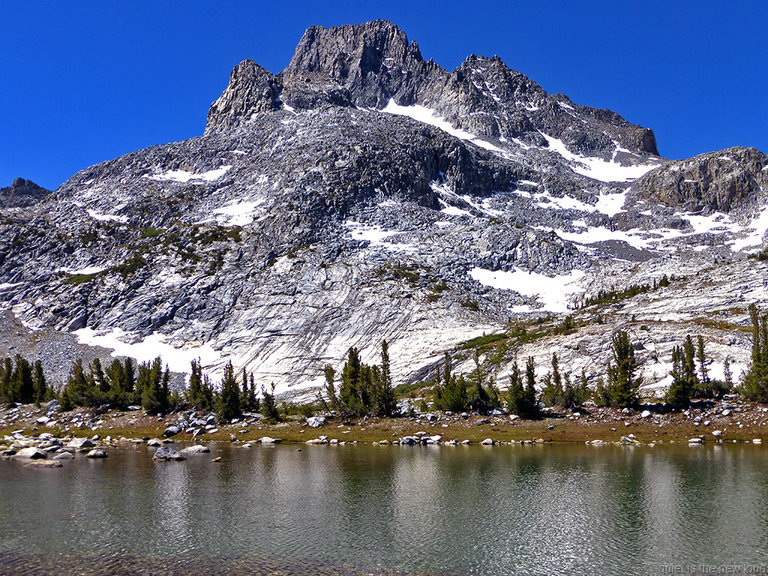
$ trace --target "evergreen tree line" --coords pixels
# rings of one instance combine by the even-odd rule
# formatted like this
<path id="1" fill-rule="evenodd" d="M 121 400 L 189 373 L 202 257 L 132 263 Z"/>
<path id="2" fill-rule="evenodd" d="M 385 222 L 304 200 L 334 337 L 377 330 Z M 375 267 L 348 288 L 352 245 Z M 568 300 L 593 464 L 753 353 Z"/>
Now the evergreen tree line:
<path id="1" fill-rule="evenodd" d="M 444 359 L 443 372 L 438 368 L 435 384 L 435 407 L 441 410 L 459 412 L 470 410 L 485 413 L 502 407 L 503 400 L 496 387 L 493 376 L 488 377 L 483 369 L 479 359 L 479 354 L 476 348 L 474 355 L 475 369 L 466 376 L 453 373 L 450 355 L 446 351 Z"/>
<path id="2" fill-rule="evenodd" d="M 13 359 L 7 357 L 0 360 L 0 402 L 34 403 L 39 404 L 53 397 L 53 392 L 48 388 L 41 361 L 37 360 L 33 365 L 21 355 L 17 354 Z"/>
<path id="3" fill-rule="evenodd" d="M 342 368 L 338 389 L 336 385 L 336 370 L 330 365 L 326 365 L 323 370 L 325 377 L 325 393 L 330 402 L 331 408 L 344 418 L 366 416 L 393 416 L 397 410 L 395 394 L 393 390 L 388 345 L 385 339 L 381 346 L 381 365 L 367 365 L 362 362 L 357 348 L 352 347 L 348 350 L 347 359 Z"/>
<path id="4" fill-rule="evenodd" d="M 750 400 L 764 403 L 768 401 L 768 313 L 760 313 L 754 304 L 749 307 L 749 312 L 752 324 L 752 343 L 751 362 L 739 392 Z"/>
<path id="5" fill-rule="evenodd" d="M 703 336 L 698 334 L 695 345 L 692 336 L 687 335 L 682 344 L 674 347 L 672 353 L 672 369 L 670 373 L 672 380 L 665 397 L 665 401 L 674 408 L 681 409 L 688 406 L 691 399 L 700 398 L 719 398 L 733 389 L 732 376 L 730 370 L 730 359 L 726 358 L 724 362 L 724 379 L 720 381 L 711 378 L 709 372 L 711 361 L 707 358 Z"/>
<path id="6" fill-rule="evenodd" d="M 278 421 L 279 415 L 273 389 L 270 393 L 262 385 L 262 399 L 257 396 L 253 375 L 248 375 L 244 368 L 239 382 L 230 361 L 226 366 L 220 388 L 216 390 L 207 375 L 203 374 L 200 360 L 192 360 L 188 387 L 182 393 L 170 389 L 170 369 L 163 366 L 161 358 L 136 365 L 132 359 L 113 360 L 105 370 L 98 357 L 86 366 L 80 358 L 74 362 L 64 386 L 58 396 L 47 386 L 41 363 L 37 361 L 33 367 L 22 356 L 17 356 L 15 368 L 11 359 L 5 359 L 0 366 L 0 400 L 12 402 L 38 402 L 56 397 L 60 402 L 62 410 L 68 411 L 76 407 L 93 407 L 108 406 L 123 410 L 132 405 L 139 405 L 150 414 L 161 414 L 181 408 L 192 407 L 206 411 L 215 411 L 222 421 L 229 421 L 246 413 L 261 412 L 268 418 Z"/>
<path id="7" fill-rule="evenodd" d="M 435 409 L 459 412 L 469 410 L 485 413 L 497 408 L 505 407 L 507 411 L 523 418 L 535 418 L 540 416 L 541 405 L 552 407 L 557 406 L 567 409 L 579 407 L 591 398 L 600 406 L 630 407 L 637 404 L 637 391 L 643 379 L 636 377 L 637 366 L 628 333 L 621 331 L 612 336 L 613 356 L 606 373 L 606 378 L 599 377 L 597 388 L 594 393 L 589 389 L 587 378 L 584 372 L 577 378 L 573 378 L 569 372 L 561 372 L 557 355 L 553 352 L 550 371 L 541 378 L 542 389 L 540 394 L 536 391 L 537 376 L 533 357 L 528 357 L 523 375 L 516 359 L 513 365 L 505 397 L 499 393 L 492 378 L 486 380 L 476 350 L 475 355 L 475 370 L 468 376 L 453 374 L 450 356 L 446 352 L 442 374 L 439 369 L 435 385 Z"/>

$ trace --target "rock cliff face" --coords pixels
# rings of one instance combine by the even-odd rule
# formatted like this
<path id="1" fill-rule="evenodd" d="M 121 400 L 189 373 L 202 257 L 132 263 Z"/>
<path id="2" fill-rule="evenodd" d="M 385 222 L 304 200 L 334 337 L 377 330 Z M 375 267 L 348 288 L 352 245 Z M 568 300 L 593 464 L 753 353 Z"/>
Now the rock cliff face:
<path id="1" fill-rule="evenodd" d="M 650 173 L 636 182 L 633 187 L 641 198 L 660 202 L 671 207 L 692 212 L 701 212 L 708 214 L 715 212 L 726 212 L 747 206 L 754 207 L 762 206 L 764 199 L 763 191 L 768 189 L 768 156 L 753 148 L 734 147 L 717 152 L 708 153 L 688 159 L 671 163 L 665 167 Z"/>
<path id="2" fill-rule="evenodd" d="M 26 328 L 38 331 L 29 342 L 16 336 L 0 342 L 0 355 L 29 346 L 47 362 L 61 355 L 40 353 L 40 342 L 60 342 L 62 336 L 146 360 L 161 353 L 172 369 L 184 372 L 197 356 L 215 377 L 228 359 L 284 392 L 304 391 L 321 383 L 324 363 L 338 364 L 350 345 L 362 349 L 365 362 L 373 359 L 382 339 L 388 339 L 397 382 L 409 382 L 427 375 L 446 349 L 515 324 L 571 313 L 585 297 L 674 274 L 687 277 L 664 291 L 644 296 L 647 310 L 631 301 L 576 313 L 591 319 L 579 339 L 539 339 L 536 348 L 513 348 L 494 358 L 493 368 L 502 380 L 515 354 L 548 355 L 555 348 L 593 377 L 605 359 L 612 329 L 653 324 L 666 336 L 660 351 L 678 335 L 696 331 L 702 311 L 738 310 L 736 321 L 746 322 L 746 304 L 767 300 L 761 283 L 766 267 L 745 255 L 762 247 L 766 228 L 765 155 L 752 149 L 732 149 L 673 163 L 658 156 L 652 131 L 629 123 L 616 113 L 575 104 L 563 95 L 552 95 L 496 58 L 472 56 L 450 74 L 423 56 L 395 25 L 380 21 L 360 25 L 307 29 L 287 69 L 275 75 L 247 59 L 235 68 L 225 91 L 210 108 L 204 136 L 142 150 L 81 170 L 52 194 L 28 192 L 29 202 L 5 202 L 0 219 L 0 300 Z M 715 332 L 721 357 L 741 358 L 745 343 Z M 696 277 L 716 279 L 717 288 L 700 300 Z M 638 352 L 650 368 L 662 361 L 650 352 Z M 21 196 L 2 189 L 0 199 Z"/>
<path id="3" fill-rule="evenodd" d="M 0 188 L 0 207 L 5 208 L 22 208 L 31 206 L 41 201 L 50 191 L 39 186 L 33 182 L 22 178 L 18 178 L 13 181 L 12 186 L 8 187 Z"/>

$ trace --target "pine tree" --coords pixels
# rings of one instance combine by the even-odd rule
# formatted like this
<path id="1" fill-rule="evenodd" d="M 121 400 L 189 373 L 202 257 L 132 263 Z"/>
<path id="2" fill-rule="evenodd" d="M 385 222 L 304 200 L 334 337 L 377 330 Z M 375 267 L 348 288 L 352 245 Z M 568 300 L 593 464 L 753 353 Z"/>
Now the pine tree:
<path id="1" fill-rule="evenodd" d="M 583 370 L 578 384 L 572 383 L 570 374 L 566 373 L 563 378 L 564 382 L 562 404 L 565 409 L 572 409 L 583 405 L 590 396 L 586 374 Z"/>
<path id="2" fill-rule="evenodd" d="M 35 390 L 33 373 L 31 364 L 21 355 L 17 354 L 15 358 L 15 364 L 13 378 L 14 401 L 26 404 L 34 402 L 35 398 Z"/>
<path id="3" fill-rule="evenodd" d="M 216 411 L 220 422 L 228 422 L 242 415 L 240 405 L 240 392 L 238 383 L 234 375 L 234 370 L 231 361 L 224 367 L 224 374 L 219 393 L 216 402 Z"/>
<path id="4" fill-rule="evenodd" d="M 202 386 L 203 385 L 202 370 L 199 358 L 191 361 L 190 368 L 190 374 L 188 386 L 186 392 L 186 398 L 188 403 L 199 409 L 205 409 L 203 406 L 204 402 Z"/>
<path id="5" fill-rule="evenodd" d="M 541 398 L 545 405 L 549 406 L 562 405 L 563 403 L 564 393 L 562 377 L 559 371 L 559 365 L 556 353 L 553 353 L 551 363 L 552 369 L 550 373 L 545 376 L 544 381 L 544 385 Z"/>
<path id="6" fill-rule="evenodd" d="M 672 381 L 665 395 L 665 402 L 675 409 L 682 409 L 688 407 L 694 384 L 690 375 L 690 371 L 686 369 L 686 357 L 683 349 L 679 346 L 674 346 L 672 353 L 672 370 L 670 374 L 672 377 Z"/>
<path id="7" fill-rule="evenodd" d="M 130 357 L 128 357 L 124 360 L 123 367 L 123 375 L 124 381 L 123 388 L 125 392 L 130 397 L 134 396 L 136 384 L 136 377 L 134 363 Z"/>
<path id="8" fill-rule="evenodd" d="M 358 349 L 352 346 L 348 352 L 348 357 L 342 369 L 339 396 L 340 411 L 344 417 L 365 415 L 369 412 L 371 404 L 370 376 L 368 369 L 361 363 Z"/>
<path id="9" fill-rule="evenodd" d="M 699 367 L 700 376 L 699 381 L 703 387 L 708 387 L 710 383 L 709 372 L 708 366 L 710 361 L 706 357 L 704 340 L 702 335 L 697 335 L 697 347 L 696 354 Z"/>
<path id="10" fill-rule="evenodd" d="M 379 376 L 377 380 L 375 399 L 375 413 L 379 415 L 388 417 L 393 415 L 397 409 L 396 400 L 393 388 L 390 365 L 390 360 L 387 341 L 383 339 L 381 347 L 381 367 Z"/>
<path id="11" fill-rule="evenodd" d="M 738 391 L 749 400 L 760 402 L 768 402 L 768 314 L 760 315 L 756 306 L 752 304 L 749 308 L 750 317 L 752 322 L 752 348 L 751 363 L 744 377 L 743 385 Z"/>
<path id="12" fill-rule="evenodd" d="M 484 382 L 485 376 L 479 356 L 479 351 L 475 348 L 473 358 L 475 365 L 475 369 L 471 374 L 472 387 L 468 391 L 468 399 L 470 408 L 475 411 L 481 414 L 485 414 L 489 411 L 491 402 L 490 394 L 484 386 Z"/>
<path id="13" fill-rule="evenodd" d="M 90 385 L 83 366 L 82 359 L 76 359 L 72 366 L 66 383 L 61 394 L 60 403 L 62 410 L 67 411 L 71 410 L 76 406 L 87 406 L 88 402 Z"/>
<path id="14" fill-rule="evenodd" d="M 445 351 L 444 360 L 444 367 L 442 377 L 442 381 L 435 386 L 435 407 L 441 410 L 447 411 L 460 412 L 467 410 L 468 404 L 467 382 L 462 375 L 457 376 L 452 371 L 452 365 L 449 353 Z"/>
<path id="15" fill-rule="evenodd" d="M 13 367 L 11 358 L 5 357 L 0 364 L 0 402 L 8 402 L 12 401 L 13 395 L 12 385 Z"/>
<path id="16" fill-rule="evenodd" d="M 336 389 L 334 381 L 335 377 L 335 369 L 330 364 L 326 364 L 323 369 L 325 381 L 324 391 L 331 405 L 332 409 L 337 411 L 340 410 L 339 400 L 337 396 Z"/>
<path id="17" fill-rule="evenodd" d="M 513 365 L 512 372 L 510 376 L 510 382 L 507 393 L 507 409 L 511 414 L 515 414 L 521 418 L 532 418 L 536 413 L 534 404 L 535 398 L 532 400 L 523 385 L 523 380 L 516 360 Z"/>
<path id="18" fill-rule="evenodd" d="M 609 406 L 621 408 L 637 406 L 638 401 L 638 390 L 643 378 L 635 376 L 637 368 L 634 352 L 628 333 L 624 331 L 617 331 L 612 337 L 612 360 L 609 364 L 607 371 L 607 385 L 605 389 L 605 397 Z"/>
<path id="19" fill-rule="evenodd" d="M 261 413 L 265 420 L 269 422 L 276 422 L 281 420 L 274 395 L 275 386 L 273 382 L 271 386 L 271 392 L 268 392 L 264 386 L 261 387 L 262 396 L 261 405 Z"/>
<path id="20" fill-rule="evenodd" d="M 137 387 L 141 392 L 141 404 L 148 414 L 157 414 L 164 413 L 168 407 L 168 386 L 169 372 L 167 368 L 164 375 L 162 368 L 162 362 L 159 356 L 151 364 L 147 363 L 142 363 L 139 367 L 139 373 L 137 381 Z"/>
<path id="21" fill-rule="evenodd" d="M 525 392 L 526 404 L 531 407 L 531 417 L 537 416 L 539 412 L 539 406 L 536 397 L 535 380 L 536 382 L 535 371 L 535 366 L 533 357 L 528 357 L 526 364 L 526 385 Z"/>
<path id="22" fill-rule="evenodd" d="M 723 366 L 723 382 L 726 392 L 731 390 L 733 387 L 733 379 L 730 367 L 730 357 L 727 356 L 724 361 Z"/>
<path id="23" fill-rule="evenodd" d="M 48 388 L 41 360 L 37 360 L 34 365 L 33 385 L 34 389 L 34 402 L 39 405 L 42 402 L 48 398 Z"/>

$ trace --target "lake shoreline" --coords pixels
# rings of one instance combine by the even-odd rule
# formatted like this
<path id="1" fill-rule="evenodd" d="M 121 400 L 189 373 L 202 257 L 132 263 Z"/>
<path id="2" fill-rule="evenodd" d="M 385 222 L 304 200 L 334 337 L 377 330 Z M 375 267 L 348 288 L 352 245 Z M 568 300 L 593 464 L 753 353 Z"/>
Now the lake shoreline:
<path id="1" fill-rule="evenodd" d="M 16 406 L 0 410 L 0 447 L 7 450 L 15 436 L 32 437 L 39 436 L 89 438 L 101 441 L 145 441 L 157 438 L 182 443 L 232 442 L 241 445 L 275 441 L 297 444 L 450 444 L 609 443 L 624 444 L 700 443 L 768 442 L 768 407 L 732 399 L 728 401 L 699 402 L 684 412 L 663 412 L 652 407 L 628 411 L 591 407 L 575 412 L 551 412 L 536 420 L 526 420 L 504 414 L 491 415 L 435 413 L 393 418 L 366 418 L 344 421 L 334 417 L 311 419 L 291 415 L 282 422 L 266 423 L 256 415 L 248 415 L 230 424 L 218 425 L 212 415 L 190 411 L 169 414 L 162 417 L 146 415 L 143 411 L 99 411 L 82 409 L 45 415 L 45 408 L 32 405 Z"/>

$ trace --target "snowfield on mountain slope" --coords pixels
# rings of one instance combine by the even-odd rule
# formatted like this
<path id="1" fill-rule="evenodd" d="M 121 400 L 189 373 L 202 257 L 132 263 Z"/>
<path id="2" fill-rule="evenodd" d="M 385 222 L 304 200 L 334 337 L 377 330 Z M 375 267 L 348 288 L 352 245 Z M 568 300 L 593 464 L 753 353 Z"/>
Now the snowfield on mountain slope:
<path id="1" fill-rule="evenodd" d="M 433 126 L 455 137 L 472 143 L 487 150 L 503 154 L 505 151 L 498 147 L 468 132 L 454 127 L 453 125 L 437 115 L 435 111 L 420 105 L 402 106 L 395 103 L 391 98 L 386 107 L 380 111 L 394 115 L 407 116 L 419 122 Z"/>
<path id="2" fill-rule="evenodd" d="M 567 160 L 570 168 L 575 172 L 592 179 L 604 182 L 626 182 L 634 180 L 659 167 L 662 164 L 643 164 L 628 166 L 594 157 L 586 157 L 570 152 L 561 140 L 540 132 L 543 137 L 548 141 L 549 149 L 557 153 Z"/>
<path id="3" fill-rule="evenodd" d="M 512 271 L 493 271 L 475 267 L 468 272 L 470 277 L 485 286 L 503 290 L 513 290 L 522 295 L 537 298 L 543 305 L 543 310 L 552 312 L 563 313 L 568 311 L 571 296 L 582 292 L 578 283 L 585 275 L 583 271 L 573 270 L 569 275 L 561 275 L 552 277 L 516 268 Z"/>
<path id="4" fill-rule="evenodd" d="M 168 342 L 170 338 L 158 333 L 154 333 L 136 342 L 125 342 L 129 335 L 119 328 L 100 333 L 88 326 L 74 332 L 78 339 L 79 343 L 111 349 L 113 357 L 122 356 L 129 356 L 140 362 L 152 362 L 158 355 L 173 372 L 190 373 L 190 365 L 192 360 L 200 360 L 202 366 L 209 366 L 217 362 L 221 357 L 220 353 L 207 345 L 178 347 Z"/>
<path id="5" fill-rule="evenodd" d="M 183 169 L 171 170 L 157 174 L 144 177 L 146 178 L 158 181 L 171 181 L 185 183 L 195 180 L 201 180 L 209 182 L 216 180 L 223 176 L 232 166 L 226 165 L 219 168 L 211 170 L 198 174 L 193 173 Z"/>

